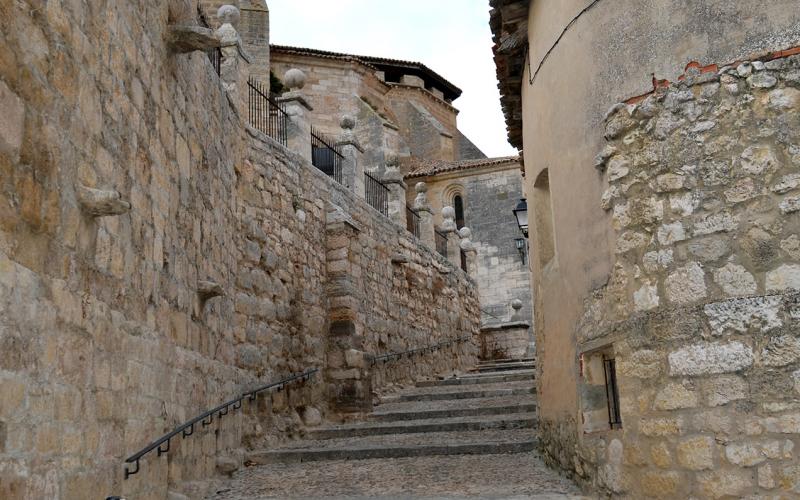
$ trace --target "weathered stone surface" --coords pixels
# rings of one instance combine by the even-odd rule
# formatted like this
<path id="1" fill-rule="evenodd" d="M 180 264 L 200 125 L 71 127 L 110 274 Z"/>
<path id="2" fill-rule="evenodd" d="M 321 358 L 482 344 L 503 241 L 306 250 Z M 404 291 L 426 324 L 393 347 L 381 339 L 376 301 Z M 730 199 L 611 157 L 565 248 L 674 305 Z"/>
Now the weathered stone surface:
<path id="1" fill-rule="evenodd" d="M 706 297 L 707 293 L 705 282 L 705 274 L 701 266 L 697 262 L 692 262 L 680 268 L 679 268 L 666 279 L 665 286 L 668 299 L 673 303 L 682 304 L 687 304 L 701 300 Z"/>
<path id="2" fill-rule="evenodd" d="M 749 388 L 747 382 L 740 377 L 732 376 L 721 376 L 712 378 L 705 381 L 703 385 L 703 391 L 707 404 L 712 407 L 725 405 L 732 401 L 744 399 L 749 396 Z"/>
<path id="3" fill-rule="evenodd" d="M 671 383 L 660 390 L 655 397 L 654 407 L 658 410 L 672 410 L 686 408 L 692 408 L 698 406 L 698 397 L 696 392 L 688 389 L 683 384 L 677 383 Z"/>
<path id="4" fill-rule="evenodd" d="M 703 470 L 713 468 L 714 464 L 713 458 L 715 449 L 714 439 L 703 436 L 701 437 L 696 437 L 684 440 L 679 443 L 676 448 L 676 454 L 678 463 L 684 467 L 691 470 Z"/>
<path id="5" fill-rule="evenodd" d="M 634 352 L 629 357 L 618 360 L 617 369 L 621 375 L 645 379 L 655 377 L 661 374 L 662 370 L 663 357 L 658 351 L 645 350 Z"/>
<path id="6" fill-rule="evenodd" d="M 780 367 L 795 363 L 800 361 L 800 338 L 793 336 L 785 335 L 771 338 L 760 354 L 760 361 L 766 366 Z"/>
<path id="7" fill-rule="evenodd" d="M 768 292 L 777 292 L 789 290 L 800 290 L 800 265 L 793 265 L 785 264 L 766 274 L 766 278 L 765 287 Z"/>
<path id="8" fill-rule="evenodd" d="M 634 303 L 636 311 L 646 311 L 654 309 L 658 307 L 660 301 L 657 286 L 645 285 L 634 293 Z"/>
<path id="9" fill-rule="evenodd" d="M 774 185 L 771 188 L 772 191 L 779 194 L 784 194 L 790 191 L 800 188 L 800 174 L 791 174 L 784 176 Z"/>
<path id="10" fill-rule="evenodd" d="M 729 263 L 721 268 L 715 269 L 713 273 L 714 280 L 723 290 L 726 294 L 731 296 L 752 295 L 757 291 L 757 286 L 754 277 L 742 266 L 733 263 Z"/>
<path id="11" fill-rule="evenodd" d="M 782 303 L 781 297 L 767 296 L 763 297 L 743 298 L 708 304 L 704 308 L 704 312 L 708 316 L 710 324 L 715 334 L 720 335 L 730 330 L 740 332 L 746 332 L 751 329 L 761 332 L 765 332 L 783 325 L 783 323 L 779 315 Z"/>
<path id="12" fill-rule="evenodd" d="M 752 366 L 754 359 L 752 348 L 738 341 L 724 344 L 699 343 L 671 352 L 668 357 L 671 375 L 699 375 L 735 372 Z"/>
<path id="13" fill-rule="evenodd" d="M 23 138 L 25 113 L 23 101 L 8 87 L 4 81 L 0 81 L 0 107 L 3 111 L 0 121 L 0 152 L 8 153 L 11 158 L 18 157 Z"/>
<path id="14" fill-rule="evenodd" d="M 790 214 L 795 212 L 800 211 L 800 196 L 787 196 L 780 204 L 780 208 L 782 213 L 786 214 Z"/>
<path id="15" fill-rule="evenodd" d="M 753 484 L 752 476 L 749 471 L 739 470 L 717 470 L 719 471 L 707 472 L 699 475 L 698 480 L 701 493 L 710 498 L 721 498 L 726 496 L 739 497 Z"/>

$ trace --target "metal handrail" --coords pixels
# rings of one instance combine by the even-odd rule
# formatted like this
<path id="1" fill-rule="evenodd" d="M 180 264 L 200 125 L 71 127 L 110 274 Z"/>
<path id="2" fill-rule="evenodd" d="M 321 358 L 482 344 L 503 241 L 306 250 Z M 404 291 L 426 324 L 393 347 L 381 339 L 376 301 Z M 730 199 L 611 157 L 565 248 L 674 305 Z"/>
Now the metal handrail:
<path id="1" fill-rule="evenodd" d="M 237 410 L 242 407 L 242 401 L 246 398 L 251 402 L 255 401 L 260 393 L 276 388 L 280 392 L 287 384 L 301 379 L 305 381 L 318 372 L 319 368 L 315 368 L 296 374 L 281 380 L 267 384 L 250 391 L 244 393 L 239 396 L 195 417 L 154 441 L 138 452 L 125 459 L 125 479 L 139 472 L 140 466 L 140 459 L 152 451 L 157 449 L 158 457 L 170 451 L 170 440 L 180 434 L 183 439 L 192 435 L 195 431 L 195 425 L 201 423 L 203 428 L 212 424 L 215 413 L 220 419 L 229 413 L 230 409 Z M 129 464 L 135 464 L 135 469 L 129 469 Z"/>
<path id="2" fill-rule="evenodd" d="M 379 361 L 385 363 L 389 361 L 402 359 L 403 356 L 409 357 L 441 349 L 443 347 L 448 347 L 455 343 L 460 343 L 469 341 L 471 337 L 469 336 L 464 336 L 437 343 L 425 347 L 398 352 L 392 352 L 370 357 L 370 366 L 376 365 Z"/>

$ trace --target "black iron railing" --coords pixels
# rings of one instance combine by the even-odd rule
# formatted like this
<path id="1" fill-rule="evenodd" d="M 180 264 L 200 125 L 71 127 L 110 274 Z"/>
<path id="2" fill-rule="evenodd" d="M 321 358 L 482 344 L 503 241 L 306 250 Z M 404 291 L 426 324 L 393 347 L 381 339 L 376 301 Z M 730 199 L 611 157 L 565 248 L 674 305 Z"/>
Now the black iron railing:
<path id="1" fill-rule="evenodd" d="M 339 147 L 335 145 L 335 142 L 325 136 L 312 127 L 311 132 L 312 160 L 312 164 L 327 175 L 331 177 L 339 183 L 343 183 L 342 174 L 342 166 L 343 156 Z"/>
<path id="2" fill-rule="evenodd" d="M 388 216 L 389 189 L 380 181 L 365 171 L 365 176 L 364 180 L 365 186 L 365 198 L 368 204 L 384 215 Z"/>
<path id="3" fill-rule="evenodd" d="M 468 268 L 467 263 L 467 257 L 466 253 L 463 249 L 461 250 L 460 251 L 460 259 L 461 269 L 465 272 L 467 272 Z"/>
<path id="4" fill-rule="evenodd" d="M 435 230 L 435 243 L 437 252 L 443 256 L 443 257 L 447 258 L 448 254 L 447 235 L 443 233 L 438 230 Z"/>
<path id="5" fill-rule="evenodd" d="M 420 238 L 420 217 L 418 212 L 407 206 L 406 208 L 407 224 L 407 230 L 415 236 L 415 237 Z"/>
<path id="6" fill-rule="evenodd" d="M 206 51 L 208 57 L 218 77 L 221 75 L 222 52 L 220 48 L 216 47 Z M 197 8 L 198 20 L 198 24 L 203 27 L 210 29 L 210 26 L 206 17 L 199 4 Z"/>
<path id="7" fill-rule="evenodd" d="M 464 336 L 453 339 L 449 339 L 438 343 L 423 347 L 399 352 L 392 352 L 370 357 L 370 365 L 373 366 L 380 362 L 383 363 L 399 360 L 405 357 L 409 358 L 420 355 L 436 351 L 454 344 L 466 342 L 470 340 L 471 336 Z"/>
<path id="8" fill-rule="evenodd" d="M 219 419 L 225 416 L 232 410 L 240 410 L 243 402 L 246 398 L 250 403 L 255 402 L 260 393 L 273 390 L 281 391 L 289 383 L 307 380 L 320 370 L 315 368 L 268 384 L 242 394 L 236 398 L 226 402 L 193 418 L 145 447 L 125 460 L 125 479 L 139 472 L 140 468 L 140 460 L 146 455 L 154 451 L 160 456 L 170 451 L 171 439 L 180 437 L 184 439 L 194 434 L 196 425 L 200 425 L 204 428 L 212 424 L 215 416 Z"/>
<path id="9" fill-rule="evenodd" d="M 619 403 L 619 396 L 616 373 L 615 359 L 604 359 L 604 370 L 606 385 L 606 391 L 609 420 L 610 429 L 616 429 L 621 428 L 622 423 L 621 419 Z"/>
<path id="10" fill-rule="evenodd" d="M 288 115 L 283 104 L 275 101 L 269 96 L 266 86 L 253 78 L 248 79 L 248 107 L 249 121 L 252 126 L 260 131 L 276 140 L 285 146 L 287 145 L 287 133 Z"/>

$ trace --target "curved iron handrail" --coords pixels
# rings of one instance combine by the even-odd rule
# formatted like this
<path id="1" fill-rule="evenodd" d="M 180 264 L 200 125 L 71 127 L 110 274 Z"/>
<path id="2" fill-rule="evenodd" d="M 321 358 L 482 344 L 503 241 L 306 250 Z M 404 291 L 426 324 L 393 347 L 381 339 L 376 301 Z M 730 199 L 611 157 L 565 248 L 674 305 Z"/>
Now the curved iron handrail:
<path id="1" fill-rule="evenodd" d="M 154 441 L 138 452 L 125 459 L 125 479 L 139 472 L 141 458 L 156 449 L 158 456 L 170 452 L 170 440 L 180 434 L 183 439 L 194 434 L 196 424 L 200 423 L 204 428 L 212 424 L 215 416 L 219 419 L 228 414 L 231 409 L 236 410 L 241 409 L 243 400 L 247 398 L 250 402 L 254 402 L 260 393 L 273 389 L 280 391 L 288 384 L 300 380 L 305 381 L 318 372 L 319 368 L 315 368 L 296 374 L 281 380 L 267 384 L 250 391 L 244 393 L 239 396 L 195 417 Z M 136 468 L 129 469 L 131 465 Z"/>
<path id="2" fill-rule="evenodd" d="M 430 345 L 425 347 L 398 352 L 392 352 L 370 357 L 370 366 L 376 365 L 379 361 L 383 363 L 390 361 L 402 359 L 403 356 L 411 357 L 417 355 L 441 349 L 443 347 L 448 347 L 455 343 L 460 343 L 469 341 L 471 337 L 469 336 L 464 336 Z"/>

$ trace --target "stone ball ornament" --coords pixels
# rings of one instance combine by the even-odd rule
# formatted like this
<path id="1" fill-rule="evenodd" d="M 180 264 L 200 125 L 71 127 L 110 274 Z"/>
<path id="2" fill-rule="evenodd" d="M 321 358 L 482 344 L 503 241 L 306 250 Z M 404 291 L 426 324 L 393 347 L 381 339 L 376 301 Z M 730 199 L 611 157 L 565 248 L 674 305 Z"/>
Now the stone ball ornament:
<path id="1" fill-rule="evenodd" d="M 462 227 L 459 231 L 459 236 L 463 239 L 471 239 L 472 234 L 471 230 L 467 227 Z"/>
<path id="2" fill-rule="evenodd" d="M 455 219 L 455 211 L 453 207 L 449 206 L 445 206 L 444 208 L 443 206 L 441 213 L 443 218 L 446 219 Z"/>
<path id="3" fill-rule="evenodd" d="M 515 311 L 519 311 L 523 306 L 522 300 L 518 299 L 513 299 L 511 302 L 511 306 Z"/>
<path id="4" fill-rule="evenodd" d="M 418 182 L 415 186 L 415 191 L 420 194 L 425 193 L 428 191 L 427 183 L 423 182 Z"/>
<path id="5" fill-rule="evenodd" d="M 221 5 L 217 12 L 217 16 L 221 23 L 226 24 L 231 24 L 235 26 L 239 23 L 241 16 L 239 9 L 233 5 Z"/>
<path id="6" fill-rule="evenodd" d="M 293 68 L 286 71 L 283 82 L 286 86 L 292 90 L 297 90 L 301 89 L 305 86 L 306 82 L 306 76 L 304 72 L 296 68 Z"/>

